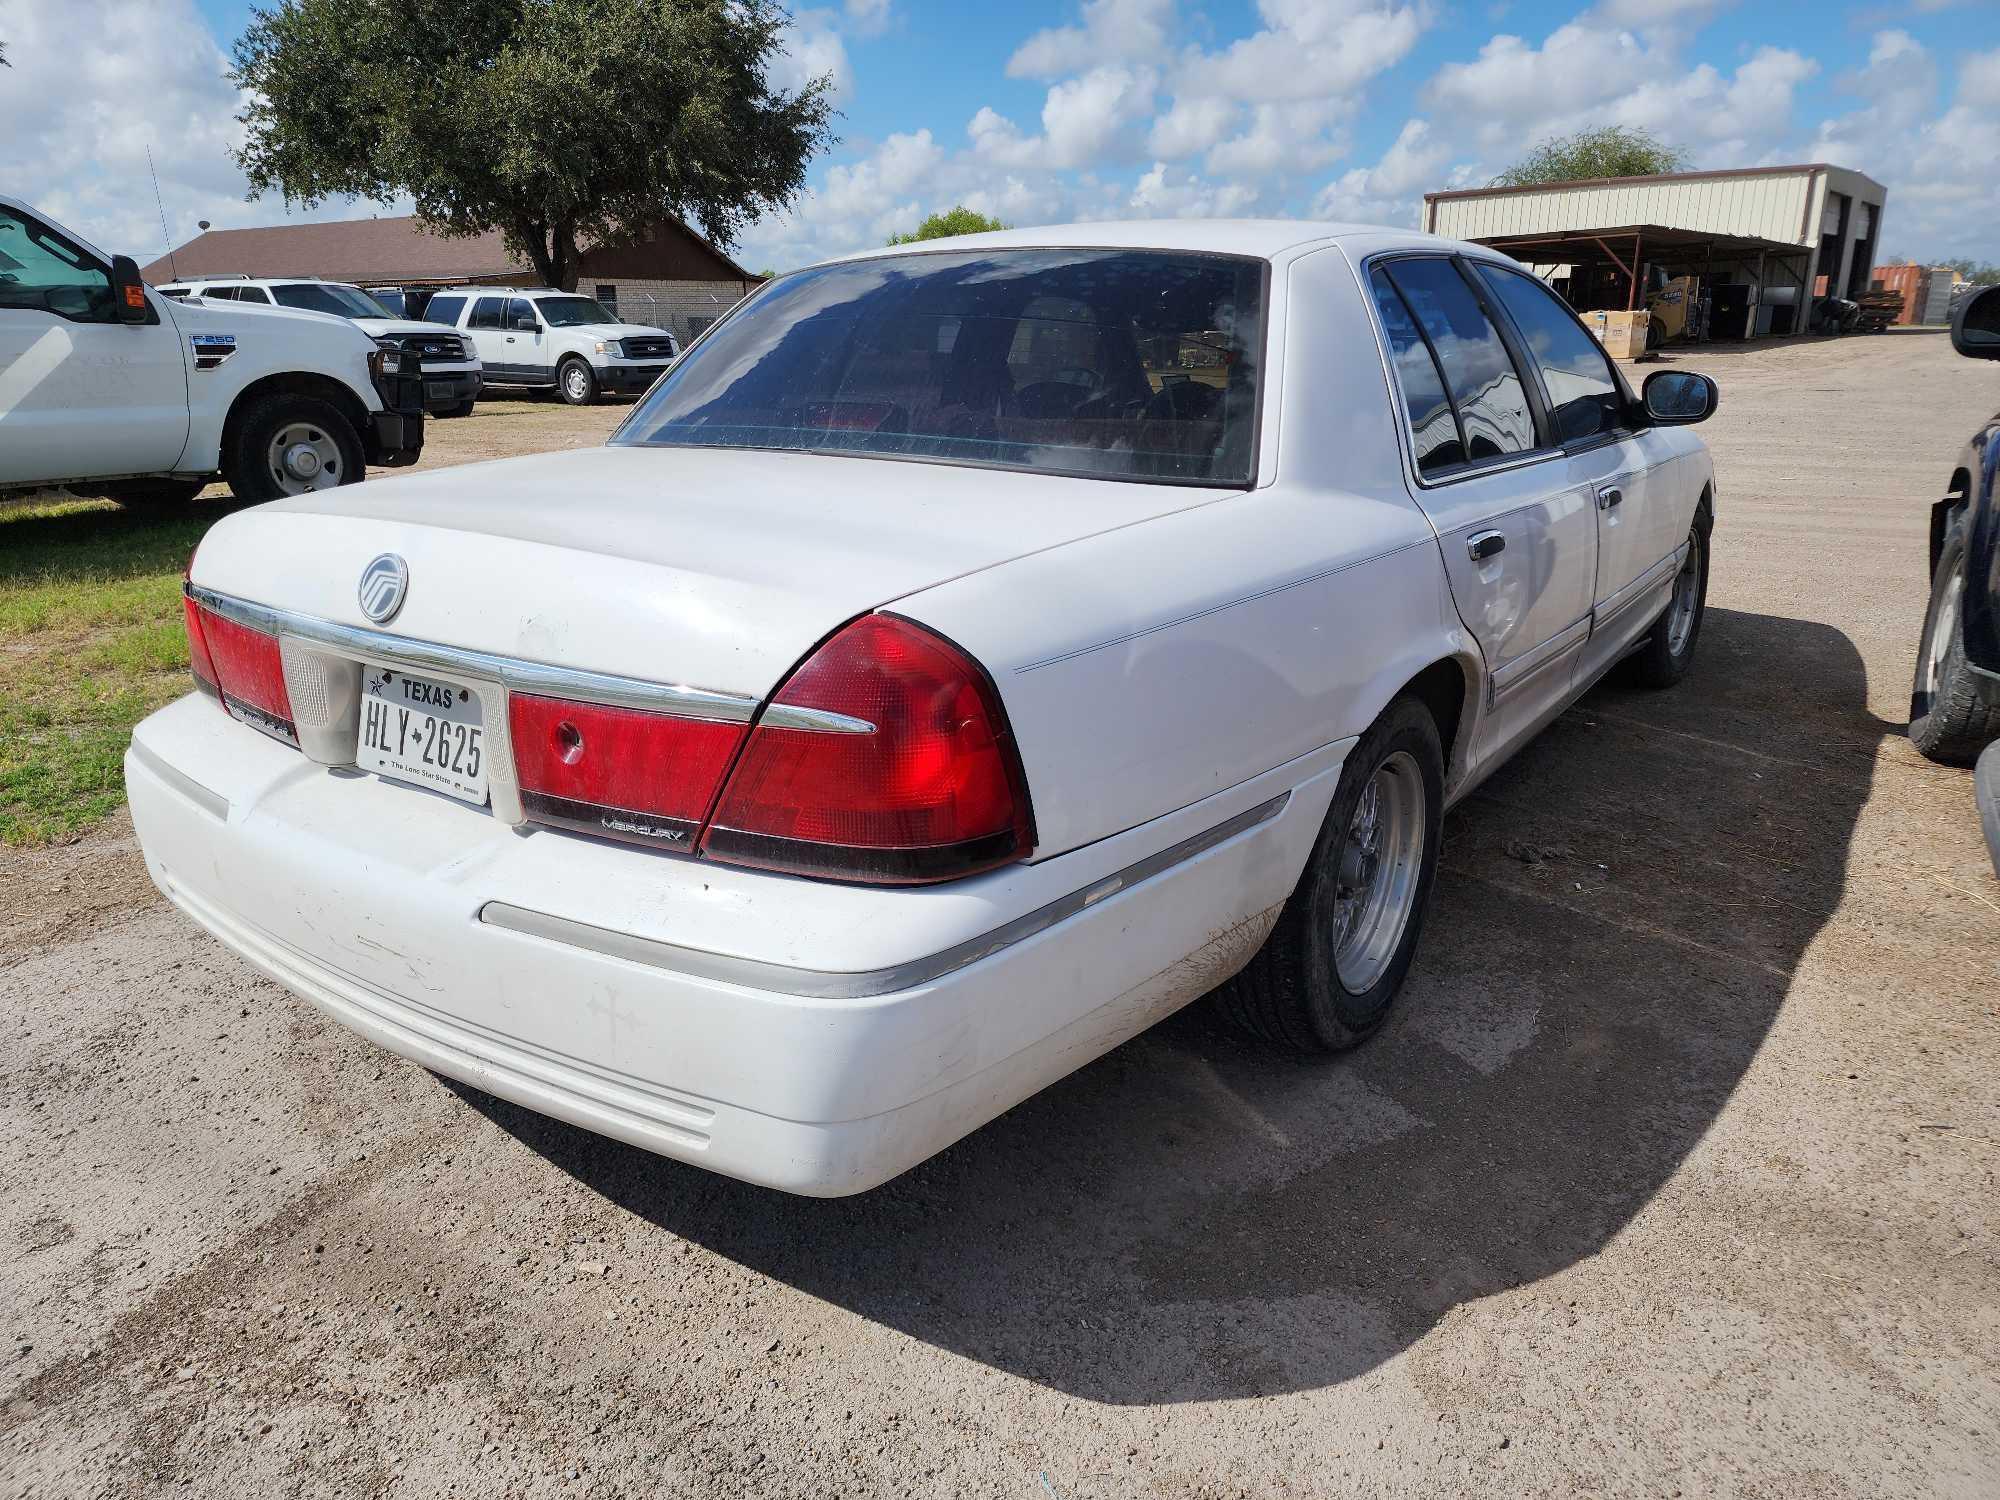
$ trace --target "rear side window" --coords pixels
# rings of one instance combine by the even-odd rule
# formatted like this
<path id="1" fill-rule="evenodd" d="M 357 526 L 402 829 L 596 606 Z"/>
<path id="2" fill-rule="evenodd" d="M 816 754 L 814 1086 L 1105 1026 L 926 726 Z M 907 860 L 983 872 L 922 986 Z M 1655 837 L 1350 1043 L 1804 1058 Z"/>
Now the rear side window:
<path id="1" fill-rule="evenodd" d="M 475 329 L 497 329 L 503 326 L 506 299 L 497 297 L 481 297 L 475 302 L 468 326 Z"/>
<path id="2" fill-rule="evenodd" d="M 1429 341 L 1458 414 L 1469 461 L 1475 463 L 1531 450 L 1537 445 L 1534 421 L 1524 385 L 1502 340 L 1457 268 L 1445 259 L 1416 259 L 1391 262 L 1386 271 Z"/>
<path id="3" fill-rule="evenodd" d="M 1624 425 L 1623 398 L 1603 349 L 1546 287 L 1529 276 L 1484 263 L 1477 270 L 1511 316 L 1543 378 L 1554 413 L 1557 441 L 1578 442 Z"/>
<path id="4" fill-rule="evenodd" d="M 200 288 L 199 295 L 206 300 L 237 300 L 240 288 L 232 286 L 216 287 L 215 286 Z"/>
<path id="5" fill-rule="evenodd" d="M 428 320 L 456 326 L 466 300 L 462 295 L 439 295 L 432 298 L 425 311 Z"/>
<path id="6" fill-rule="evenodd" d="M 244 287 L 237 292 L 238 300 L 269 305 L 273 300 L 265 289 L 257 287 Z"/>
<path id="7" fill-rule="evenodd" d="M 1425 475 L 1466 462 L 1460 430 L 1434 359 L 1405 302 L 1379 267 L 1371 275 L 1372 290 L 1387 334 L 1413 440 L 1418 471 Z"/>

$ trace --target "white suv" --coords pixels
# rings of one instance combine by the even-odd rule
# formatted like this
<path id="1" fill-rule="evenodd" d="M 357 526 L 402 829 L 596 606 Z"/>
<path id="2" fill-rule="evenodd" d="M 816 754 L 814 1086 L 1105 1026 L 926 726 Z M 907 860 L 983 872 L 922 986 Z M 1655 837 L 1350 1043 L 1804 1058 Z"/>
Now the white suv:
<path id="1" fill-rule="evenodd" d="M 398 348 L 421 357 L 425 408 L 434 415 L 452 417 L 470 416 L 483 383 L 481 362 L 465 338 L 449 326 L 430 320 L 409 320 L 394 314 L 357 286 L 308 277 L 260 278 L 236 276 L 191 278 L 159 286 L 160 294 L 180 301 L 189 297 L 257 305 L 273 305 L 340 316 L 353 322 L 381 346 Z"/>
<path id="2" fill-rule="evenodd" d="M 602 392 L 636 394 L 645 391 L 680 351 L 671 333 L 656 327 L 624 323 L 591 297 L 548 289 L 497 288 L 439 291 L 425 309 L 429 319 L 457 327 L 470 338 L 482 362 L 486 383 L 553 388 L 571 405 L 588 405 Z"/>

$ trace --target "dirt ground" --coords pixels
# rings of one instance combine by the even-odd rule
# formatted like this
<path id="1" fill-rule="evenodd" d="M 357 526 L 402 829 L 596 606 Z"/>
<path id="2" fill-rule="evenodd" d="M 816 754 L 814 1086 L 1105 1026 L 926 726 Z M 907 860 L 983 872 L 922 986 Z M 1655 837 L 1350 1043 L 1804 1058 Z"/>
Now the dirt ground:
<path id="1" fill-rule="evenodd" d="M 1697 670 L 1672 694 L 1597 690 L 1450 818 L 1436 908 L 1398 1016 L 1356 1056 L 1306 1065 L 1236 1039 L 1197 1005 L 877 1193 L 833 1203 L 789 1199 L 709 1176 L 508 1107 L 379 1053 L 254 975 L 150 893 L 124 825 L 72 849 L 6 857 L 0 961 L 0 1495 L 950 1496 L 1549 1495 L 1976 1497 L 2000 1493 L 2000 1281 L 1994 1155 L 2000 1039 L 2000 892 L 1980 844 L 1968 773 L 1924 763 L 1902 737 L 1925 580 L 1926 513 L 1963 438 L 2000 400 L 1994 374 L 1916 332 L 1687 356 L 1721 381 L 1714 581 Z M 620 413 L 501 402 L 435 429 L 427 461 L 596 440 Z"/>

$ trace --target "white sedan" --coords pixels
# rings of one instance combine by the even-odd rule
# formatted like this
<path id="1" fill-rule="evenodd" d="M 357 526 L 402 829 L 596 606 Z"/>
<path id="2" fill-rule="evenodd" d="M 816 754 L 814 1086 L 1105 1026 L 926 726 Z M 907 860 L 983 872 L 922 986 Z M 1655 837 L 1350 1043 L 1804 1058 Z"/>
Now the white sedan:
<path id="1" fill-rule="evenodd" d="M 1409 233 L 1293 222 L 1157 222 L 1004 232 L 841 260 L 776 279 L 694 344 L 604 446 L 316 492 L 229 516 L 192 560 L 185 601 L 197 692 L 140 725 L 125 770 L 150 872 L 184 911 L 281 984 L 393 1051 L 486 1091 L 671 1157 L 793 1192 L 837 1196 L 882 1183 L 1209 990 L 1256 1032 L 1311 1052 L 1348 1048 L 1381 1027 L 1417 945 L 1446 810 L 1614 665 L 1663 687 L 1687 671 L 1702 622 L 1714 487 L 1707 449 L 1684 428 L 1716 404 L 1705 376 L 1656 372 L 1638 399 L 1580 322 L 1537 278 L 1490 250 Z"/>

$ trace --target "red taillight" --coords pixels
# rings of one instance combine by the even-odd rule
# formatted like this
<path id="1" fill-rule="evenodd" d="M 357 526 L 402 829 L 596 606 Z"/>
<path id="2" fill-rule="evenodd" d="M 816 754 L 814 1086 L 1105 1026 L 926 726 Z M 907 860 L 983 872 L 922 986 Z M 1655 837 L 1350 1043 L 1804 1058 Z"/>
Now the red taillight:
<path id="1" fill-rule="evenodd" d="M 183 600 L 190 655 L 191 670 L 198 688 L 206 694 L 219 699 L 221 694 L 215 667 L 206 643 L 202 622 L 202 612 L 191 597 L 184 594 Z"/>
<path id="2" fill-rule="evenodd" d="M 985 672 L 952 642 L 893 614 L 860 617 L 821 646 L 788 678 L 771 705 L 826 711 L 875 726 L 869 734 L 786 727 L 767 717 L 753 730 L 702 839 L 702 852 L 719 860 L 799 873 L 884 883 L 916 883 L 959 877 L 1024 857 L 1033 847 L 1033 826 L 1024 775 L 999 696 Z"/>
<path id="3" fill-rule="evenodd" d="M 186 604 L 191 660 L 198 685 L 216 692 L 231 715 L 295 747 L 298 741 L 277 637 L 238 623 L 187 599 Z M 202 681 L 205 668 L 210 681 Z"/>
<path id="4" fill-rule="evenodd" d="M 745 726 L 515 693 L 509 700 L 510 738 L 525 812 L 538 822 L 692 853 L 702 820 L 744 735 Z"/>

